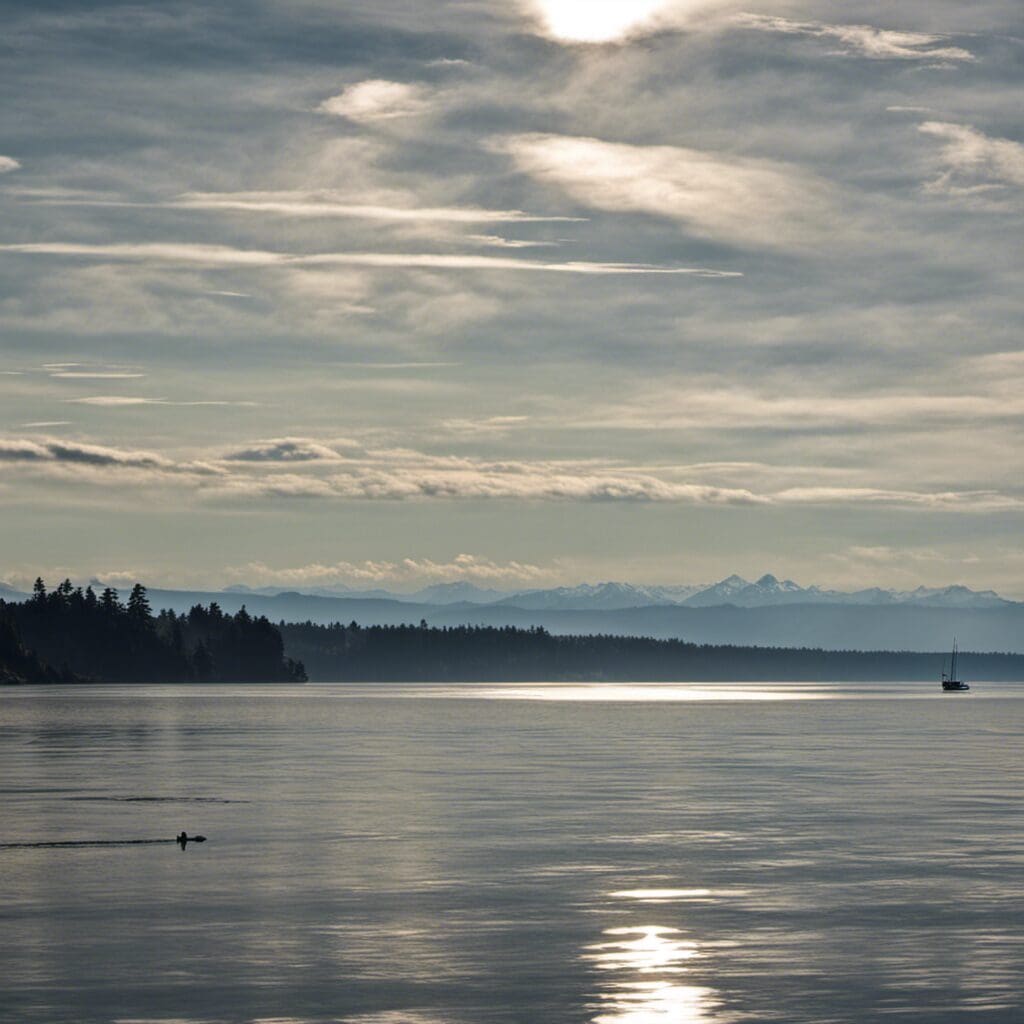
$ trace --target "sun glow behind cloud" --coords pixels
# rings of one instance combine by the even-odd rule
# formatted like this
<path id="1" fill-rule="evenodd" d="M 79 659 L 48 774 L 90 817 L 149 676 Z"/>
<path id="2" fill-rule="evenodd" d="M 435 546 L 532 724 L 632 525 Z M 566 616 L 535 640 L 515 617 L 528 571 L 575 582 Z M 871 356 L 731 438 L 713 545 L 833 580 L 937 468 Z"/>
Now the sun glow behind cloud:
<path id="1" fill-rule="evenodd" d="M 536 6 L 547 32 L 555 38 L 573 42 L 596 43 L 610 42 L 624 37 L 670 5 L 664 0 L 537 0 Z"/>

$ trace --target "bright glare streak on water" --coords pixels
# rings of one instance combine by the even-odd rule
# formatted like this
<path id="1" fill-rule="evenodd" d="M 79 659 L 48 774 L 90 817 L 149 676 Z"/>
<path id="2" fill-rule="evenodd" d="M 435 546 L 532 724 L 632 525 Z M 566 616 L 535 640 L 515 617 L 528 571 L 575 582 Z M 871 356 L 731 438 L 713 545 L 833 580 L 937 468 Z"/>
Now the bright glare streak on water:
<path id="1" fill-rule="evenodd" d="M 598 995 L 600 1011 L 593 1019 L 594 1024 L 697 1024 L 711 1019 L 709 1014 L 716 1005 L 710 989 L 682 983 L 676 976 L 685 972 L 684 964 L 697 955 L 696 944 L 682 938 L 678 929 L 653 925 L 613 928 L 605 930 L 606 941 L 588 947 L 583 959 L 592 961 L 601 970 L 614 972 L 615 976 Z"/>
<path id="2" fill-rule="evenodd" d="M 538 683 L 534 684 L 454 684 L 348 684 L 335 695 L 340 698 L 488 700 L 614 703 L 703 702 L 763 702 L 886 699 L 917 699 L 951 700 L 960 695 L 943 693 L 935 683 L 892 684 L 876 683 L 834 685 L 809 683 L 717 684 L 680 683 Z M 978 684 L 970 699 L 981 700 L 999 696 L 1005 685 L 995 689 Z"/>
<path id="3" fill-rule="evenodd" d="M 1024 1019 L 1024 685 L 984 683 L 965 695 L 944 695 L 929 685 L 583 685 L 11 688 L 0 693 L 0 1020 L 4 1024 L 255 1024 L 732 1024 L 866 1024 L 870 1021 L 1018 1024 Z M 209 839 L 181 851 L 172 840 L 182 829 Z"/>

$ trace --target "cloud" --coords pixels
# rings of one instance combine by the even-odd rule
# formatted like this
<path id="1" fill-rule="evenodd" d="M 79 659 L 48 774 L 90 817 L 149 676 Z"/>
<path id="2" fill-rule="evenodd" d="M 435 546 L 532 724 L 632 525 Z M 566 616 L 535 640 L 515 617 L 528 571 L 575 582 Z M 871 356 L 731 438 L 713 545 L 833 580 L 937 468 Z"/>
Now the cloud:
<path id="1" fill-rule="evenodd" d="M 313 461 L 339 461 L 341 456 L 337 450 L 324 444 L 300 438 L 284 438 L 257 442 L 244 448 L 228 452 L 223 457 L 229 461 L 258 463 L 262 462 L 273 463 L 308 462 Z M 345 442 L 349 445 L 355 445 L 355 442 Z"/>
<path id="2" fill-rule="evenodd" d="M 259 403 L 248 401 L 210 400 L 180 401 L 174 401 L 163 398 L 151 398 L 139 396 L 116 396 L 103 395 L 82 397 L 64 400 L 69 403 L 110 408 L 153 405 L 162 406 L 189 407 L 212 406 L 254 406 Z"/>
<path id="3" fill-rule="evenodd" d="M 18 161 L 11 157 L 0 155 L 0 173 L 7 173 L 18 169 L 22 166 Z"/>
<path id="4" fill-rule="evenodd" d="M 392 561 L 378 561 L 315 563 L 289 568 L 273 568 L 262 562 L 254 562 L 224 570 L 227 577 L 251 584 L 298 586 L 413 584 L 465 581 L 494 586 L 505 584 L 515 585 L 540 583 L 557 577 L 557 570 L 519 561 L 498 562 L 482 556 L 462 553 L 445 563 L 423 558 L 404 558 Z"/>
<path id="5" fill-rule="evenodd" d="M 652 264 L 579 261 L 555 262 L 526 261 L 506 257 L 466 254 L 339 252 L 302 255 L 256 250 L 235 249 L 229 246 L 182 243 L 118 243 L 104 244 L 47 242 L 0 245 L 0 251 L 22 254 L 79 257 L 103 260 L 151 261 L 217 267 L 330 266 L 353 266 L 386 269 L 469 270 L 501 270 L 589 275 L 628 275 L 632 274 L 683 275 L 713 278 L 741 277 L 742 273 L 701 267 L 686 267 Z"/>
<path id="6" fill-rule="evenodd" d="M 940 156 L 947 169 L 936 179 L 926 186 L 928 191 L 937 194 L 964 195 L 1007 187 L 1024 188 L 1024 145 L 1008 139 L 990 137 L 972 126 L 945 122 L 929 121 L 919 125 L 919 131 L 944 142 Z"/>
<path id="7" fill-rule="evenodd" d="M 349 367 L 357 367 L 367 369 L 401 370 L 414 369 L 429 369 L 461 366 L 461 362 L 441 361 L 405 361 L 403 362 L 348 362 L 342 365 Z"/>
<path id="8" fill-rule="evenodd" d="M 349 472 L 332 476 L 329 481 L 337 497 L 362 500 L 418 500 L 580 501 L 584 502 L 671 503 L 708 505 L 757 504 L 762 500 L 748 490 L 670 481 L 647 474 L 612 469 L 584 471 L 570 467 L 479 463 L 465 467 L 435 468 L 403 467 L 400 471 L 378 468 L 355 467 Z"/>
<path id="9" fill-rule="evenodd" d="M 926 393 L 910 390 L 832 394 L 800 391 L 798 382 L 787 381 L 784 388 L 749 388 L 720 386 L 709 380 L 644 386 L 620 402 L 611 401 L 593 408 L 581 407 L 575 419 L 567 409 L 561 421 L 587 431 L 597 429 L 694 429 L 708 431 L 747 431 L 767 428 L 778 431 L 850 430 L 912 428 L 954 428 L 962 431 L 967 425 L 1016 419 L 1024 415 L 1024 398 L 1020 393 L 1019 378 L 1009 377 L 1012 367 L 1005 366 L 1002 381 L 977 383 L 973 390 L 965 384 L 964 392 Z"/>
<path id="10" fill-rule="evenodd" d="M 164 472 L 178 472 L 186 468 L 165 457 L 150 452 L 127 450 L 92 444 L 66 442 L 53 439 L 39 441 L 23 440 L 0 440 L 0 462 L 62 463 L 99 467 L 130 468 L 157 470 Z M 198 464 L 190 464 L 187 468 L 191 473 L 196 470 Z M 203 466 L 203 472 L 211 472 L 210 467 Z"/>
<path id="11" fill-rule="evenodd" d="M 137 396 L 90 396 L 65 400 L 72 404 L 77 404 L 106 407 L 122 407 L 146 405 L 161 405 L 168 404 L 165 399 L 156 399 Z"/>
<path id="12" fill-rule="evenodd" d="M 546 247 L 556 247 L 561 243 L 553 241 L 544 241 L 509 239 L 495 235 L 484 235 L 479 234 L 468 236 L 467 240 L 483 245 L 498 248 L 507 248 L 512 249 Z"/>
<path id="13" fill-rule="evenodd" d="M 852 545 L 834 557 L 841 559 L 846 557 L 856 561 L 862 561 L 885 565 L 903 560 L 929 562 L 947 560 L 947 555 L 933 548 L 914 548 L 894 547 L 886 545 Z"/>
<path id="14" fill-rule="evenodd" d="M 703 152 L 676 146 L 639 146 L 607 142 L 594 138 L 539 134 L 510 136 L 491 145 L 510 156 L 520 171 L 537 180 L 561 188 L 581 204 L 618 213 L 639 213 L 676 221 L 694 235 L 738 245 L 772 248 L 803 245 L 823 239 L 827 231 L 836 229 L 839 219 L 832 211 L 828 187 L 813 175 L 796 167 L 772 161 Z"/>
<path id="15" fill-rule="evenodd" d="M 821 505 L 880 505 L 910 508 L 921 507 L 939 511 L 965 509 L 977 512 L 994 512 L 1024 509 L 1024 499 L 990 490 L 925 492 L 882 488 L 803 487 L 784 490 L 774 496 L 774 502 L 780 504 Z"/>
<path id="16" fill-rule="evenodd" d="M 216 210 L 277 214 L 302 217 L 329 217 L 410 222 L 437 222 L 457 224 L 557 222 L 578 222 L 580 218 L 531 214 L 520 210 L 489 209 L 477 207 L 420 207 L 376 202 L 354 201 L 348 195 L 329 190 L 317 191 L 281 191 L 204 193 L 200 192 L 185 193 L 173 201 L 159 205 L 191 209 Z"/>
<path id="17" fill-rule="evenodd" d="M 736 16 L 734 22 L 744 27 L 769 32 L 800 35 L 837 40 L 843 47 L 840 53 L 881 60 L 973 61 L 975 56 L 964 48 L 942 45 L 947 41 L 945 36 L 926 33 L 881 29 L 866 25 L 833 25 L 814 21 L 804 22 L 792 21 L 781 17 L 765 16 L 747 13 Z"/>
<path id="18" fill-rule="evenodd" d="M 454 418 L 444 420 L 441 425 L 443 429 L 459 435 L 476 436 L 486 436 L 506 433 L 510 430 L 525 426 L 529 421 L 529 417 L 524 415 L 498 415 L 479 419 Z"/>
<path id="19" fill-rule="evenodd" d="M 286 254 L 257 250 L 244 250 L 228 246 L 191 243 L 106 243 L 96 244 L 60 242 L 0 244 L 0 251 L 33 255 L 46 255 L 118 260 L 154 261 L 175 263 L 238 267 L 283 264 L 294 258 Z"/>
<path id="20" fill-rule="evenodd" d="M 339 94 L 324 100 L 316 110 L 330 115 L 343 117 L 361 124 L 372 124 L 378 122 L 424 115 L 430 108 L 430 93 L 422 86 L 379 79 L 370 79 L 350 85 Z"/>
<path id="21" fill-rule="evenodd" d="M 48 374 L 51 378 L 60 379 L 133 379 L 144 378 L 146 374 L 139 372 L 101 371 L 56 371 Z"/>

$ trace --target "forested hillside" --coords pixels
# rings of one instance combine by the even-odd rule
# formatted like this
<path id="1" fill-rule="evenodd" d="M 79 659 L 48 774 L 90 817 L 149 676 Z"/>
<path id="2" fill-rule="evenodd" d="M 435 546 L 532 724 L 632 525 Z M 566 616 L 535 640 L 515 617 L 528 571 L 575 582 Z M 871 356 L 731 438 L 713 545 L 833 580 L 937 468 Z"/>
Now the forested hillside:
<path id="1" fill-rule="evenodd" d="M 554 681 L 558 680 L 631 681 L 863 681 L 925 680 L 938 682 L 945 656 L 939 653 L 834 651 L 804 648 L 714 646 L 632 636 L 589 635 L 559 636 L 537 627 L 528 629 L 481 627 L 380 626 L 324 625 L 280 623 L 288 654 L 303 661 L 313 681 Z M 964 679 L 1024 680 L 1024 655 L 964 653 L 960 662 Z"/>
<path id="2" fill-rule="evenodd" d="M 285 656 L 280 631 L 264 617 L 253 617 L 243 608 L 233 615 L 225 614 L 216 603 L 195 606 L 185 615 L 163 610 L 154 617 L 145 588 L 137 583 L 124 604 L 115 589 L 107 587 L 98 596 L 91 587 L 76 588 L 67 580 L 49 593 L 41 579 L 36 581 L 31 599 L 20 603 L 0 603 L 0 679 L 5 673 L 10 681 L 191 682 L 280 682 L 305 680 L 303 667 Z"/>

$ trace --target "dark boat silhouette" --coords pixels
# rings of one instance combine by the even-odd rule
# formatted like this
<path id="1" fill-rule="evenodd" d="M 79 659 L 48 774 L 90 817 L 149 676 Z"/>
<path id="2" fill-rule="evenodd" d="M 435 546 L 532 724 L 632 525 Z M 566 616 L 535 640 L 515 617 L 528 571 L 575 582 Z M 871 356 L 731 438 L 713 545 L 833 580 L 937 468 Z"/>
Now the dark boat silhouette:
<path id="1" fill-rule="evenodd" d="M 954 637 L 953 648 L 951 656 L 949 673 L 943 672 L 941 678 L 943 691 L 948 692 L 958 692 L 967 691 L 970 689 L 969 685 L 958 678 L 958 646 Z"/>

